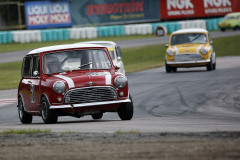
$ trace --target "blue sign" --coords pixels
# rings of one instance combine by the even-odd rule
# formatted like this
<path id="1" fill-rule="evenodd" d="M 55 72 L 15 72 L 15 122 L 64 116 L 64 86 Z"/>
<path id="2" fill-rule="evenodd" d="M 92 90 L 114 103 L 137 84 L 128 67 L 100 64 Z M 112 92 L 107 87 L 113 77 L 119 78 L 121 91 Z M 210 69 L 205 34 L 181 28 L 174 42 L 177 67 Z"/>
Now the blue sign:
<path id="1" fill-rule="evenodd" d="M 40 1 L 37 1 L 33 2 L 25 2 L 25 11 L 26 19 L 27 29 L 36 29 L 45 28 L 64 27 L 71 27 L 72 25 L 71 15 L 69 2 L 58 2 Z"/>
<path id="2" fill-rule="evenodd" d="M 71 1 L 72 21 L 73 25 L 93 25 L 114 24 L 137 23 L 142 22 L 160 21 L 160 9 L 159 0 L 75 0 Z"/>

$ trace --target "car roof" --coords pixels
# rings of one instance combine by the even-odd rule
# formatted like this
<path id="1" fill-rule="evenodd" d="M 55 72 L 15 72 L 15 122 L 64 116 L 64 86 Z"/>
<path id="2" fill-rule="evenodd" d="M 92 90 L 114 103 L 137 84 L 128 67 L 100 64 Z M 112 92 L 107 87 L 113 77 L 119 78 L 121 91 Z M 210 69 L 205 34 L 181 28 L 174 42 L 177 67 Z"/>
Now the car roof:
<path id="1" fill-rule="evenodd" d="M 232 12 L 234 13 L 230 13 L 225 16 L 235 16 L 240 15 L 240 12 Z"/>
<path id="2" fill-rule="evenodd" d="M 84 42 L 79 42 L 75 44 L 79 44 L 84 43 L 91 44 L 106 44 L 117 45 L 115 42 L 111 41 L 88 41 Z"/>
<path id="3" fill-rule="evenodd" d="M 61 45 L 49 46 L 35 49 L 29 52 L 28 55 L 34 54 L 38 54 L 43 52 L 54 51 L 58 50 L 73 49 L 80 48 L 78 49 L 85 48 L 89 48 L 87 47 L 93 48 L 97 47 L 98 48 L 105 48 L 104 46 L 95 44 L 88 44 L 84 43 L 82 44 L 67 44 Z"/>
<path id="4" fill-rule="evenodd" d="M 185 33 L 200 33 L 198 32 L 203 33 L 208 33 L 208 31 L 204 29 L 198 28 L 191 28 L 187 29 L 181 29 L 174 32 L 171 34 Z"/>

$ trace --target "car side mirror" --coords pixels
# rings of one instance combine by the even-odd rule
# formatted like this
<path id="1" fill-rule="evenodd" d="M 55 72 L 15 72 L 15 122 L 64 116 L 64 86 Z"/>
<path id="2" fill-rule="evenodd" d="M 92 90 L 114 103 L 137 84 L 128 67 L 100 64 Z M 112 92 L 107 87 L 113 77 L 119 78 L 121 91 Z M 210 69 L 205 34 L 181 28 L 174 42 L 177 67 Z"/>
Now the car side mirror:
<path id="1" fill-rule="evenodd" d="M 122 58 L 118 56 L 117 59 L 117 61 L 121 61 L 122 59 Z"/>
<path id="2" fill-rule="evenodd" d="M 211 39 L 210 44 L 211 45 L 213 45 L 213 41 Z"/>
<path id="3" fill-rule="evenodd" d="M 41 74 L 37 71 L 34 71 L 33 74 L 33 76 L 37 77 L 38 76 Z"/>
<path id="4" fill-rule="evenodd" d="M 168 44 L 165 44 L 165 48 L 168 48 Z"/>
<path id="5" fill-rule="evenodd" d="M 115 64 L 114 66 L 117 71 L 120 69 L 120 65 L 119 64 Z"/>

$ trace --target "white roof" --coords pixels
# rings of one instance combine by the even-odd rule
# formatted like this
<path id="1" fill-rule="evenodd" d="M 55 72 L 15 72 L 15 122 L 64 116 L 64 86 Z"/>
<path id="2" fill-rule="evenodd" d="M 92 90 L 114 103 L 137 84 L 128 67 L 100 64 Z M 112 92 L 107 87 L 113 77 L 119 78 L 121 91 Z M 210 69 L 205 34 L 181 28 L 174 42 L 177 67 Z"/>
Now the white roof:
<path id="1" fill-rule="evenodd" d="M 195 32 L 200 33 L 198 32 L 203 33 L 208 33 L 208 31 L 204 29 L 198 28 L 191 28 L 187 29 L 181 29 L 174 32 L 171 34 L 185 33 L 197 33 Z"/>
<path id="2" fill-rule="evenodd" d="M 86 43 L 89 44 L 106 44 L 117 45 L 115 42 L 111 41 L 88 41 L 84 42 L 79 42 L 75 44 L 79 44 Z"/>
<path id="3" fill-rule="evenodd" d="M 101 45 L 91 44 L 81 43 L 83 44 L 71 44 L 59 45 L 44 47 L 36 49 L 33 50 L 28 53 L 28 55 L 31 54 L 36 54 L 44 52 L 53 51 L 59 50 L 70 49 L 80 48 L 93 47 L 105 47 Z"/>

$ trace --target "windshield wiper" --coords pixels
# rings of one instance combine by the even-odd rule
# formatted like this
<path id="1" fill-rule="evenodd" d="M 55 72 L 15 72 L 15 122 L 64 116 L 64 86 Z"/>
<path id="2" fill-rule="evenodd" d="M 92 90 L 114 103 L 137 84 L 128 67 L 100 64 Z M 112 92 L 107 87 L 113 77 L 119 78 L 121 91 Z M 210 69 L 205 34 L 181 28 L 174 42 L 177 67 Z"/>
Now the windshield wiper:
<path id="1" fill-rule="evenodd" d="M 89 62 L 89 63 L 81 65 L 79 68 L 81 69 L 82 67 L 87 66 L 92 64 L 92 62 Z"/>

